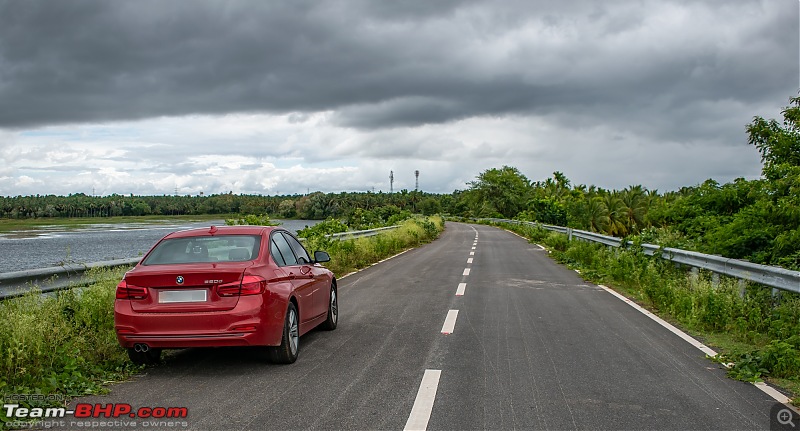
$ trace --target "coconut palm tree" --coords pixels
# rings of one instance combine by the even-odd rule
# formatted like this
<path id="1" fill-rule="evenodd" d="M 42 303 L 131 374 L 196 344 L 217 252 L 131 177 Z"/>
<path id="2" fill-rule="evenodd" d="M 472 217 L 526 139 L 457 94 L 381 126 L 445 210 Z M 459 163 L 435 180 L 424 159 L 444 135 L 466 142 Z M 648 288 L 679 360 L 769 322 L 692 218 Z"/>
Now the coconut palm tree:
<path id="1" fill-rule="evenodd" d="M 647 201 L 644 190 L 641 185 L 636 185 L 625 189 L 619 193 L 620 200 L 624 206 L 622 222 L 625 226 L 626 231 L 630 233 L 638 232 L 644 225 L 645 216 L 647 211 Z"/>
<path id="2" fill-rule="evenodd" d="M 608 224 L 606 228 L 606 233 L 610 235 L 619 236 L 627 235 L 628 231 L 624 222 L 625 218 L 625 205 L 617 194 L 617 192 L 612 193 L 607 193 L 602 197 L 602 201 L 604 204 L 608 211 Z"/>
<path id="3" fill-rule="evenodd" d="M 593 232 L 603 232 L 609 224 L 609 214 L 608 209 L 605 205 L 602 198 L 598 197 L 587 200 L 585 209 L 585 213 L 588 220 L 589 230 Z"/>

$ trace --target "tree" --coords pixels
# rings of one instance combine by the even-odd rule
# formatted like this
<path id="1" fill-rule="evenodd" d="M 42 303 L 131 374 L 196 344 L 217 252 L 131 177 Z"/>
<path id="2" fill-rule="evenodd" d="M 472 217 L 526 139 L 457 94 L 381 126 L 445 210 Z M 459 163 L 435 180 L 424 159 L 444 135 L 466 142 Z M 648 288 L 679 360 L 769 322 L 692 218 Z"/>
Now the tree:
<path id="1" fill-rule="evenodd" d="M 755 145 L 761 154 L 764 165 L 762 171 L 766 181 L 764 188 L 765 195 L 760 196 L 755 205 L 766 207 L 761 223 L 772 224 L 775 228 L 776 237 L 770 242 L 771 252 L 767 260 L 792 268 L 800 268 L 800 192 L 800 97 L 791 97 L 789 106 L 782 111 L 784 119 L 782 127 L 774 118 L 768 121 L 756 116 L 751 124 L 746 127 L 749 137 L 749 143 Z"/>
<path id="2" fill-rule="evenodd" d="M 784 117 L 783 127 L 774 119 L 768 120 L 756 115 L 753 120 L 746 128 L 749 138 L 749 143 L 756 146 L 761 154 L 763 164 L 763 174 L 768 179 L 776 179 L 787 167 L 800 167 L 800 97 L 791 97 L 790 102 L 791 106 L 785 107 L 782 113 Z"/>
<path id="3" fill-rule="evenodd" d="M 504 166 L 500 169 L 489 169 L 480 174 L 475 181 L 469 183 L 471 193 L 474 198 L 472 207 L 476 214 L 484 212 L 488 206 L 504 217 L 511 218 L 524 208 L 527 196 L 530 190 L 530 181 L 515 167 Z"/>
<path id="4" fill-rule="evenodd" d="M 601 232 L 605 231 L 610 222 L 608 209 L 605 205 L 601 197 L 594 197 L 587 202 L 586 209 L 586 213 L 588 220 L 589 230 L 596 232 Z"/>
<path id="5" fill-rule="evenodd" d="M 606 233 L 610 235 L 619 236 L 623 236 L 628 234 L 625 223 L 626 215 L 625 206 L 621 199 L 617 196 L 616 192 L 612 193 L 607 193 L 603 196 L 602 201 L 607 210 L 608 216 L 608 223 L 606 227 Z"/>
<path id="6" fill-rule="evenodd" d="M 647 210 L 647 202 L 643 188 L 640 184 L 639 186 L 631 186 L 619 193 L 620 200 L 624 206 L 623 211 L 623 223 L 627 232 L 633 233 L 638 231 L 645 225 L 645 217 Z"/>

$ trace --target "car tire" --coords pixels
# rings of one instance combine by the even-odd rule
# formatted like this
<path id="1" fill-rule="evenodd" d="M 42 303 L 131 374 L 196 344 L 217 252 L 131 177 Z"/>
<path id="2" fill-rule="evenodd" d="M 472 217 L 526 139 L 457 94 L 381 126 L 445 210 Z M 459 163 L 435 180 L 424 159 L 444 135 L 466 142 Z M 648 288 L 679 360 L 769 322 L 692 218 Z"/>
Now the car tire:
<path id="1" fill-rule="evenodd" d="M 137 365 L 151 365 L 159 363 L 161 358 L 162 349 L 150 349 L 146 352 L 137 352 L 132 348 L 126 348 L 130 361 Z"/>
<path id="2" fill-rule="evenodd" d="M 338 322 L 338 297 L 336 289 L 334 284 L 332 282 L 330 289 L 330 295 L 329 306 L 327 314 L 327 318 L 320 326 L 321 329 L 326 330 L 335 330 L 337 326 Z"/>
<path id="3" fill-rule="evenodd" d="M 271 362 L 281 364 L 291 364 L 297 360 L 299 349 L 299 317 L 295 305 L 290 301 L 286 314 L 280 345 L 269 349 L 269 358 Z"/>

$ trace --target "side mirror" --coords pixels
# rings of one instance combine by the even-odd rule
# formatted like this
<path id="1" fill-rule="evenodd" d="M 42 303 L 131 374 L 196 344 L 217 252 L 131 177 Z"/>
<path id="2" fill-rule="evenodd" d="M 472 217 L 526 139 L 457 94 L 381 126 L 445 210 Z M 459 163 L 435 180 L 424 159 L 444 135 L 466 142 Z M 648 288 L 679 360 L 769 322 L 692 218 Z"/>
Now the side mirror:
<path id="1" fill-rule="evenodd" d="M 314 259 L 316 263 L 320 263 L 327 262 L 331 260 L 329 255 L 327 252 L 323 251 L 315 251 L 314 254 Z"/>

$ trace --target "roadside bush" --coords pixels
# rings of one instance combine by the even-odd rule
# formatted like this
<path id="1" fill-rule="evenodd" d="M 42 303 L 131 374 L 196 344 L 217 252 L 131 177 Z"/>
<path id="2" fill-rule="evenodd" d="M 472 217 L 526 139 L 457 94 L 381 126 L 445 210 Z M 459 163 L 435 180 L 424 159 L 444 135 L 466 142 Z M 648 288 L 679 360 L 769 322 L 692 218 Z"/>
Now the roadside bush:
<path id="1" fill-rule="evenodd" d="M 96 284 L 83 288 L 61 291 L 54 295 L 44 296 L 35 290 L 24 296 L 0 302 L 0 313 L 4 318 L 0 320 L 0 391 L 4 396 L 8 394 L 57 394 L 69 397 L 102 392 L 101 382 L 118 380 L 136 370 L 117 343 L 113 328 L 113 304 L 116 285 L 125 269 L 102 269 L 89 271 L 88 276 L 98 280 Z M 21 405 L 29 407 L 43 407 L 54 404 L 44 401 L 22 401 Z M 8 419 L 0 414 L 0 419 L 4 422 Z"/>
<path id="2" fill-rule="evenodd" d="M 402 222 L 400 227 L 375 236 L 339 241 L 330 239 L 317 235 L 307 238 L 306 245 L 310 250 L 326 250 L 331 256 L 331 261 L 326 264 L 338 277 L 366 266 L 407 249 L 436 239 L 444 228 L 444 222 L 441 217 L 435 216 L 433 217 L 417 217 Z"/>
<path id="3" fill-rule="evenodd" d="M 313 226 L 300 229 L 297 233 L 299 237 L 309 239 L 337 233 L 348 231 L 348 226 L 339 220 L 337 219 L 329 218 Z"/>
<path id="4" fill-rule="evenodd" d="M 273 222 L 268 215 L 264 214 L 257 215 L 251 214 L 247 214 L 239 217 L 225 220 L 226 225 L 243 225 L 266 226 L 275 226 L 280 223 Z"/>

